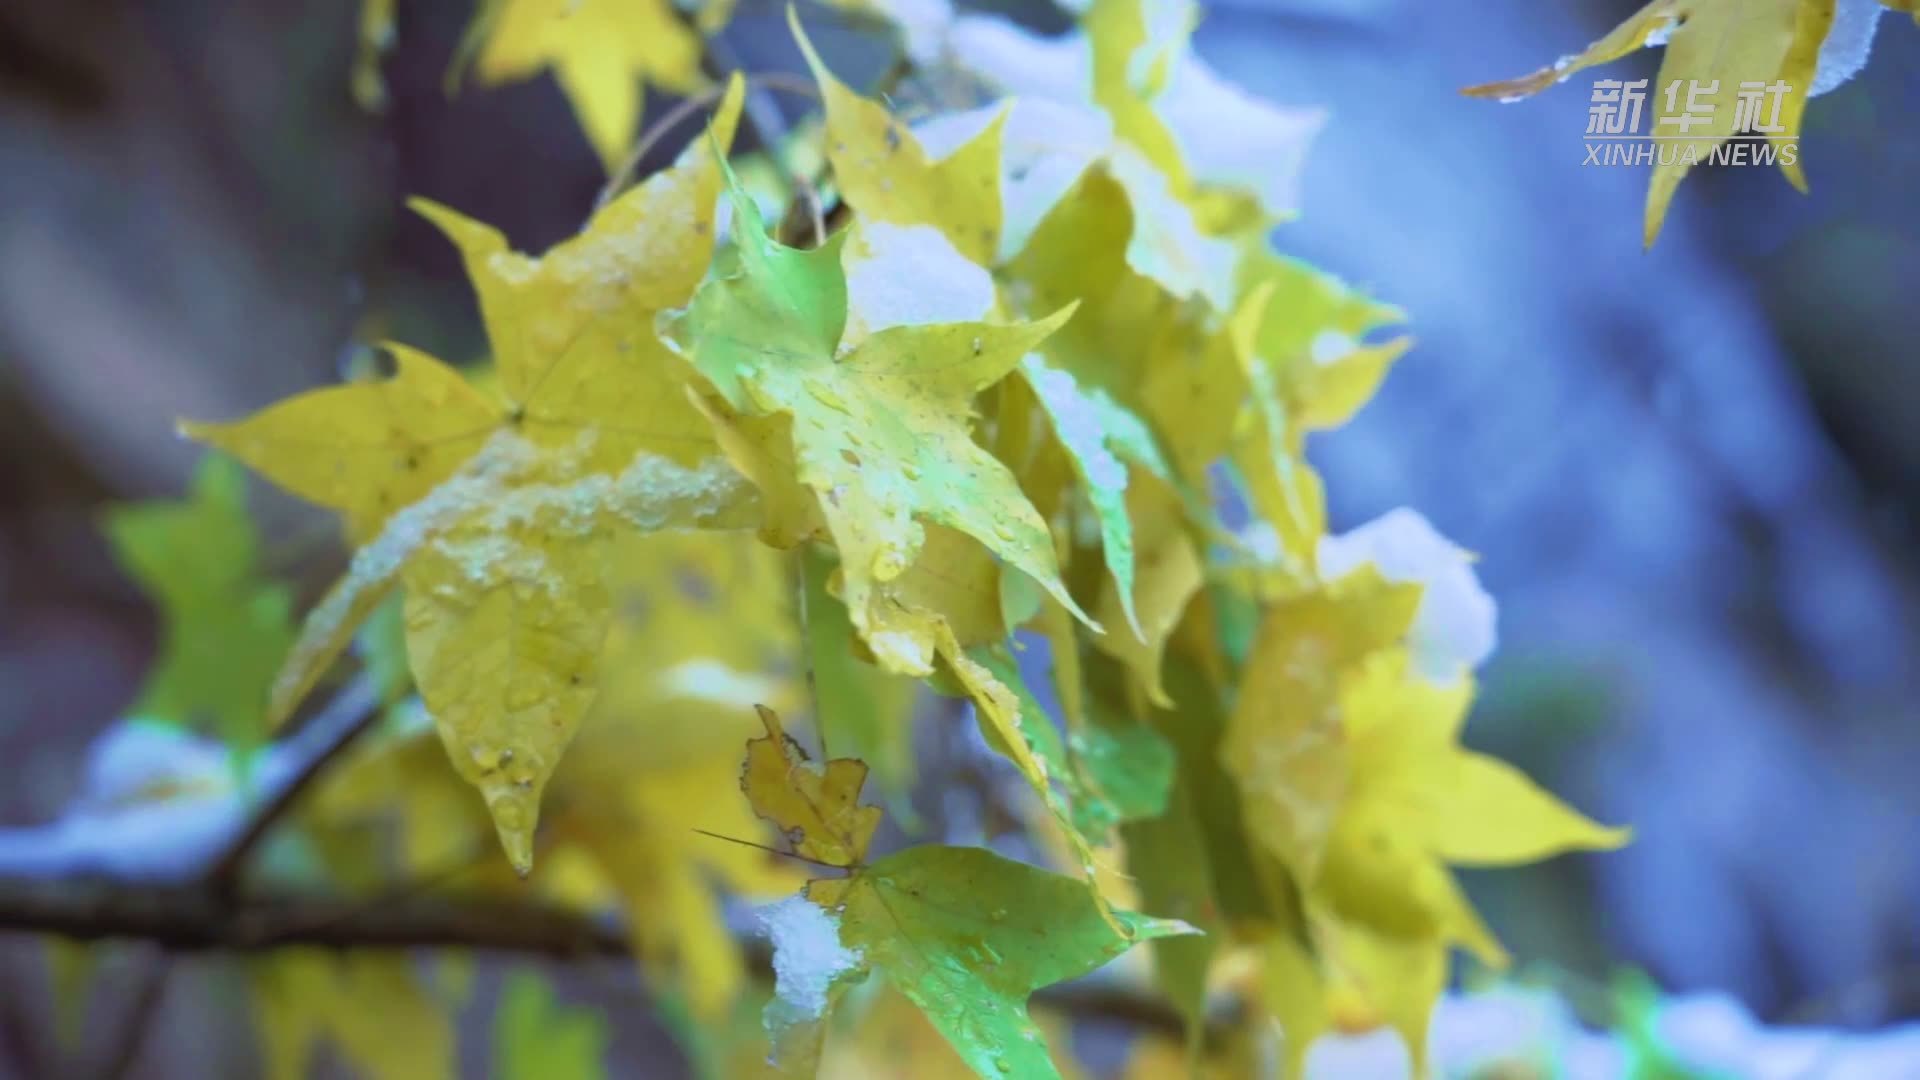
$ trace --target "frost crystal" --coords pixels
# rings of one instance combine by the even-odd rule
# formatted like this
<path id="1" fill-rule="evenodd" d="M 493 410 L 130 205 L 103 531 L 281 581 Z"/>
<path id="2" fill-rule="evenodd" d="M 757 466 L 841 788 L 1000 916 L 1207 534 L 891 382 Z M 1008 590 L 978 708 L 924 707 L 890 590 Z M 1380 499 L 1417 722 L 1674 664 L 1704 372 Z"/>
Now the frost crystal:
<path id="1" fill-rule="evenodd" d="M 1470 554 L 1442 536 L 1418 511 L 1401 507 L 1339 536 L 1322 537 L 1318 551 L 1319 570 L 1330 580 L 1370 562 L 1389 581 L 1421 584 L 1425 588 L 1409 637 L 1414 664 L 1421 674 L 1434 682 L 1449 682 L 1482 664 L 1496 646 L 1496 606 L 1472 569 Z"/>

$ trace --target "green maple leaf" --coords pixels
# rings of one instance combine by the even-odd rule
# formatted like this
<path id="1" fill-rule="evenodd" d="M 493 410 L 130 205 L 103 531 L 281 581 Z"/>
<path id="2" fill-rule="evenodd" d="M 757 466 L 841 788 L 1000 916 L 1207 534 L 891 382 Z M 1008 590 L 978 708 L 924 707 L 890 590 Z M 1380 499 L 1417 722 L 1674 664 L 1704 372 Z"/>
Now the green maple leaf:
<path id="1" fill-rule="evenodd" d="M 867 771 L 864 763 L 847 757 L 811 763 L 770 711 L 761 711 L 769 735 L 749 741 L 741 781 L 755 812 L 778 827 L 801 856 L 848 870 L 848 877 L 809 881 L 804 894 L 771 907 L 766 916 L 775 946 L 776 998 L 767 1011 L 769 1033 L 783 1067 L 805 1069 L 817 1063 L 825 1019 L 847 985 L 871 971 L 881 972 L 923 1012 L 973 1070 L 986 1077 L 1058 1077 L 1044 1038 L 1027 1013 L 1026 1000 L 1039 988 L 1084 975 L 1144 940 L 1198 932 L 1186 923 L 1105 908 L 1083 882 L 1007 859 L 985 849 L 936 845 L 913 847 L 867 864 L 864 856 L 880 812 L 857 804 Z"/>
<path id="2" fill-rule="evenodd" d="M 842 560 L 846 602 L 854 622 L 886 667 L 918 676 L 932 671 L 933 635 L 884 632 L 890 613 L 875 588 L 904 575 L 925 543 L 927 520 L 974 537 L 1005 563 L 1031 576 L 1074 613 L 1081 614 L 1062 582 L 1048 527 L 1006 466 L 975 441 L 970 426 L 974 396 L 1015 370 L 1022 358 L 1068 317 L 1071 307 L 1036 322 L 998 324 L 975 321 L 891 326 L 856 335 L 849 331 L 847 274 L 840 261 L 845 231 L 813 250 L 790 249 L 769 237 L 758 210 L 728 172 L 734 246 L 682 317 L 681 337 L 690 342 L 690 358 L 735 411 L 753 417 L 786 417 L 791 423 L 763 427 L 769 459 L 791 460 L 798 483 L 813 492 Z"/>
<path id="3" fill-rule="evenodd" d="M 927 1015 L 969 1066 L 984 1077 L 1058 1077 L 1045 1041 L 1027 1011 L 1027 998 L 1041 987 L 1083 976 L 1144 940 L 1196 932 L 1185 923 L 1118 911 L 1112 913 L 1126 933 L 1117 933 L 1090 897 L 1083 882 L 1007 859 L 983 848 L 930 845 L 908 849 L 879 860 L 847 880 L 811 883 L 808 897 L 837 907 L 842 946 L 859 951 L 866 965 L 882 973 Z"/>
<path id="4" fill-rule="evenodd" d="M 211 454 L 197 467 L 189 497 L 181 501 L 161 500 L 118 506 L 108 511 L 103 525 L 119 562 L 155 602 L 161 613 L 160 651 L 134 709 L 143 716 L 184 726 L 204 725 L 237 747 L 255 746 L 265 735 L 264 719 L 269 688 L 294 639 L 290 593 L 286 587 L 268 579 L 259 571 L 259 538 L 246 508 L 243 471 L 229 458 Z"/>
<path id="5" fill-rule="evenodd" d="M 563 1006 L 546 980 L 528 972 L 517 972 L 506 979 L 495 1025 L 495 1054 L 499 1076 L 507 1080 L 539 1080 L 550 1076 L 583 1080 L 605 1076 L 605 1055 L 610 1035 L 605 1018 L 595 1010 Z"/>
<path id="6" fill-rule="evenodd" d="M 1069 371 L 1049 366 L 1042 356 L 1033 353 L 1024 359 L 1022 371 L 1072 462 L 1100 527 L 1104 559 L 1115 583 L 1117 597 L 1132 634 L 1145 639 L 1135 600 L 1135 542 L 1126 504 L 1129 464 L 1140 466 L 1169 481 L 1172 473 L 1146 423 L 1117 403 L 1099 386 L 1082 386 Z"/>

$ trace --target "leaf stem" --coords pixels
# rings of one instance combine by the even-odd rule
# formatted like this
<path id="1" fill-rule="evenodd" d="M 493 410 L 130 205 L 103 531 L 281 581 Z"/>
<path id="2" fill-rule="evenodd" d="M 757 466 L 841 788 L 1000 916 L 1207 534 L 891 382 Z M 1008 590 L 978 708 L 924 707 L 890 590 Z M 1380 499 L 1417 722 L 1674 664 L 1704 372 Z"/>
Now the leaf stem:
<path id="1" fill-rule="evenodd" d="M 642 133 L 625 158 L 597 195 L 594 206 L 596 212 L 635 184 L 640 165 L 665 137 L 690 117 L 713 107 L 724 94 L 725 82 L 724 78 L 701 92 L 683 99 Z M 755 95 L 754 87 L 818 99 L 818 92 L 811 84 L 797 77 L 780 73 L 767 73 L 747 77 L 748 92 L 747 107 L 751 110 Z M 774 144 L 768 146 L 770 154 L 776 152 Z"/>

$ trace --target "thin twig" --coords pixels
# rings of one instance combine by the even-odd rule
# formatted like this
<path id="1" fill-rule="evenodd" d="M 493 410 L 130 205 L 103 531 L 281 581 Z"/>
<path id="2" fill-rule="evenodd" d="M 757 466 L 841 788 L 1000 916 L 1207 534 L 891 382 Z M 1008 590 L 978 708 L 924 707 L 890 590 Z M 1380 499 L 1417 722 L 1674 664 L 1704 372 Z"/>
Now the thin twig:
<path id="1" fill-rule="evenodd" d="M 683 99 L 645 130 L 596 197 L 594 208 L 597 212 L 634 184 L 640 166 L 662 140 L 689 117 L 712 107 L 724 93 L 726 83 L 722 81 L 692 96 Z M 746 77 L 749 88 L 757 87 L 817 99 L 819 94 L 812 83 L 778 72 Z"/>
<path id="2" fill-rule="evenodd" d="M 787 126 L 778 105 L 768 93 L 766 85 L 756 86 L 749 80 L 744 108 L 744 118 L 757 143 L 776 163 L 783 181 L 791 176 L 784 157 Z M 710 77 L 723 84 L 735 71 L 744 71 L 744 66 L 726 38 L 723 30 L 708 37 L 702 61 Z"/>
<path id="3" fill-rule="evenodd" d="M 133 1063 L 158 1011 L 173 965 L 173 955 L 162 951 L 153 957 L 114 1038 L 99 1065 L 88 1074 L 98 1080 L 118 1080 L 125 1075 Z"/>
<path id="4" fill-rule="evenodd" d="M 300 756 L 292 774 L 260 791 L 245 827 L 210 865 L 205 878 L 216 891 L 229 892 L 254 849 L 336 757 L 368 729 L 380 714 L 378 691 L 365 673 L 356 676 L 289 742 Z"/>

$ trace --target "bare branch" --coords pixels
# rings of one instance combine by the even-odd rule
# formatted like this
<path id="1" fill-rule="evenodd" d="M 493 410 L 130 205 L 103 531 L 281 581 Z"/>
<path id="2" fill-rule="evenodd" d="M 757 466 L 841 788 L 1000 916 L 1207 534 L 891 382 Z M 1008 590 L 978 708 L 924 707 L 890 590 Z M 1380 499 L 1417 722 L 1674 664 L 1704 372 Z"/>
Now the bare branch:
<path id="1" fill-rule="evenodd" d="M 221 891 L 230 890 L 249 855 L 329 764 L 369 727 L 380 714 L 378 693 L 370 677 L 362 673 L 348 682 L 335 697 L 285 744 L 295 757 L 291 771 L 273 782 L 263 780 L 247 823 L 207 869 L 208 882 Z"/>
<path id="2" fill-rule="evenodd" d="M 386 949 L 461 948 L 562 959 L 630 955 L 632 946 L 626 933 L 612 920 L 542 905 L 506 902 L 480 897 L 429 897 L 387 906 L 369 906 L 358 898 L 262 897 L 229 909 L 200 887 L 157 888 L 142 884 L 131 887 L 102 881 L 0 881 L 0 931 L 50 933 L 85 941 L 119 938 L 144 939 L 176 952 L 254 953 L 289 947 Z M 1036 1000 L 1077 1015 L 1096 1015 L 1177 1036 L 1185 1030 L 1181 1017 L 1164 1003 L 1116 981 L 1094 978 L 1042 989 Z M 750 935 L 740 942 L 752 961 L 762 971 L 770 970 L 770 952 L 765 940 Z"/>

